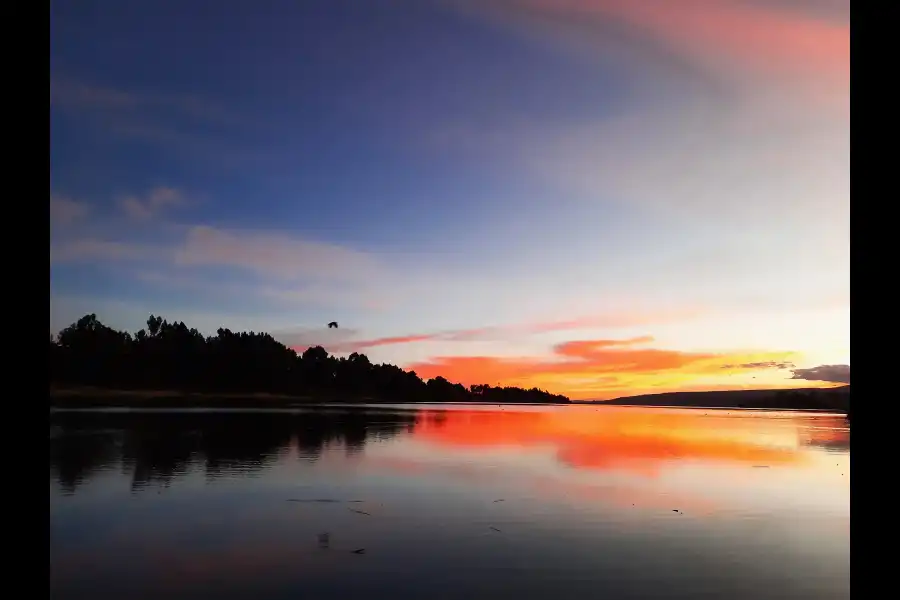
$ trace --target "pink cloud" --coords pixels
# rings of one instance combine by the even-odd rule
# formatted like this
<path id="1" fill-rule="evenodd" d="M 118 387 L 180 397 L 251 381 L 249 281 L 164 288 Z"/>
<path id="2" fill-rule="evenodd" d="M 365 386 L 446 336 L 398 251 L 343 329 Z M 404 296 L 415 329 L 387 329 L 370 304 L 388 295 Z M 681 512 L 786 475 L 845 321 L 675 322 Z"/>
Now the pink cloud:
<path id="1" fill-rule="evenodd" d="M 733 80 L 733 71 L 738 68 L 740 77 L 750 71 L 764 78 L 787 75 L 786 81 L 797 82 L 796 78 L 823 80 L 840 85 L 849 91 L 849 2 L 841 3 L 829 12 L 833 18 L 823 18 L 821 7 L 805 9 L 796 2 L 729 0 L 480 0 L 469 2 L 463 1 L 457 3 L 489 16 L 527 24 L 532 28 L 562 31 L 564 36 L 575 37 L 593 33 L 595 43 L 605 43 L 614 24 L 625 27 L 617 32 L 628 36 L 634 44 L 646 45 L 662 43 L 667 51 L 703 68 L 713 69 L 717 76 Z"/>
<path id="2" fill-rule="evenodd" d="M 691 318 L 700 313 L 692 310 L 655 314 L 624 314 L 590 315 L 572 319 L 509 325 L 494 326 L 423 333 L 417 333 L 368 339 L 343 341 L 328 347 L 331 352 L 358 352 L 375 347 L 435 341 L 466 342 L 473 341 L 502 340 L 519 335 L 527 335 L 584 329 L 605 328 L 624 328 Z M 635 338 L 631 343 L 643 343 L 651 338 Z M 625 343 L 620 341 L 616 344 Z"/>

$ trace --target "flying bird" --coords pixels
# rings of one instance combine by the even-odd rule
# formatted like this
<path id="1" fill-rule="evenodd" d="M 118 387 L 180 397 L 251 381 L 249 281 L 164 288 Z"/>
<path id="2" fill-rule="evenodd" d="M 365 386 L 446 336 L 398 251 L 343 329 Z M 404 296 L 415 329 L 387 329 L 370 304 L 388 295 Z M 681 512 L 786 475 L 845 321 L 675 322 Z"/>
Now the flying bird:
<path id="1" fill-rule="evenodd" d="M 330 329 L 331 328 L 338 328 L 338 323 L 335 321 L 328 323 L 327 327 Z"/>

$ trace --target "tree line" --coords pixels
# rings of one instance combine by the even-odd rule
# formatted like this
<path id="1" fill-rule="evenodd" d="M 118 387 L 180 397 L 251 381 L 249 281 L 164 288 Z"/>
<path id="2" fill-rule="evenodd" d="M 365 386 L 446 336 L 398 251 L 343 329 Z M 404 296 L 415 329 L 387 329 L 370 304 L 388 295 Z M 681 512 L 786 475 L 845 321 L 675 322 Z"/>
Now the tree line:
<path id="1" fill-rule="evenodd" d="M 171 322 L 151 314 L 144 328 L 133 334 L 108 327 L 98 320 L 96 314 L 88 314 L 49 339 L 50 386 L 87 386 L 119 390 L 174 390 L 204 393 L 265 393 L 307 397 L 326 400 L 417 402 L 562 403 L 570 401 L 567 397 L 535 388 L 497 387 L 484 384 L 466 387 L 439 376 L 425 381 L 415 373 L 390 364 L 374 364 L 364 354 L 353 353 L 345 357 L 332 356 L 321 346 L 311 347 L 299 353 L 274 339 L 269 333 L 236 332 L 220 327 L 214 336 L 206 336 L 181 322 Z"/>

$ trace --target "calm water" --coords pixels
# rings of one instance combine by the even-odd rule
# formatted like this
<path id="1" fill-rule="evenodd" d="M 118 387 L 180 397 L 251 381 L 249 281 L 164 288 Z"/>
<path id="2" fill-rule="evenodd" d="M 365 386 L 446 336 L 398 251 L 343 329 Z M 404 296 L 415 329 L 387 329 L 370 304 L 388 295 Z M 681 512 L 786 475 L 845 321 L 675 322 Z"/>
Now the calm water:
<path id="1" fill-rule="evenodd" d="M 379 408 L 282 412 L 54 413 L 50 430 L 50 525 L 51 595 L 55 598 L 165 598 L 344 599 L 362 597 L 405 599 L 444 598 L 811 598 L 849 598 L 850 435 L 843 417 L 818 414 L 603 407 L 383 407 Z"/>

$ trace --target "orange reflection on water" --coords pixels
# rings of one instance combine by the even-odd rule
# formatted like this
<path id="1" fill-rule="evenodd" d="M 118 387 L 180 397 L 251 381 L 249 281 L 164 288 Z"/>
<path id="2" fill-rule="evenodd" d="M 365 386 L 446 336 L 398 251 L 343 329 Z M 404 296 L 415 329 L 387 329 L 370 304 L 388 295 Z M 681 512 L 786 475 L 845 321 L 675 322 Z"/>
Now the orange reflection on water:
<path id="1" fill-rule="evenodd" d="M 558 410 L 542 412 L 499 410 L 424 411 L 414 433 L 417 440 L 444 446 L 465 447 L 522 447 L 553 446 L 559 460 L 573 467 L 608 470 L 625 470 L 646 475 L 656 475 L 663 464 L 676 461 L 699 461 L 754 465 L 783 465 L 804 462 L 808 457 L 803 447 L 849 444 L 849 433 L 840 427 L 841 417 L 821 416 L 813 417 L 796 413 L 782 413 L 776 416 L 733 411 L 662 410 L 638 408 L 595 408 L 566 407 Z M 810 419 L 815 419 L 816 427 L 810 427 Z"/>

